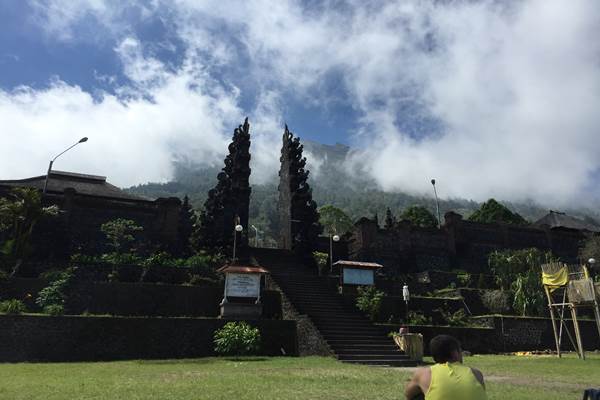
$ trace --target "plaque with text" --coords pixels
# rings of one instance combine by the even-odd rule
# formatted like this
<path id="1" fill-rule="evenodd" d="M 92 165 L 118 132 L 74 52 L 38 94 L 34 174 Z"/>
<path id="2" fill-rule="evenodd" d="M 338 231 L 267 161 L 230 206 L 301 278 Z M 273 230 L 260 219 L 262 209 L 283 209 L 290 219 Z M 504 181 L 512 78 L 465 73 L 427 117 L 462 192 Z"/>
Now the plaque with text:
<path id="1" fill-rule="evenodd" d="M 344 268 L 343 273 L 343 283 L 353 285 L 374 285 L 374 270 L 362 269 Z"/>
<path id="2" fill-rule="evenodd" d="M 259 297 L 260 289 L 260 283 L 261 275 L 257 274 L 245 274 L 229 273 L 227 277 L 226 296 L 239 297 Z"/>

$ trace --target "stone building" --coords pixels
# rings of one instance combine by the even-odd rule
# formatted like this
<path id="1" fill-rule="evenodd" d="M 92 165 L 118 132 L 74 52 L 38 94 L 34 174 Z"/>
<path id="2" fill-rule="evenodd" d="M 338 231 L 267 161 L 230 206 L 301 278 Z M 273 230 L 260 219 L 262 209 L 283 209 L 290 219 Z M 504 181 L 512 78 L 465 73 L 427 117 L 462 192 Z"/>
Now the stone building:
<path id="1" fill-rule="evenodd" d="M 74 253 L 95 254 L 106 251 L 106 240 L 99 227 L 104 223 L 117 218 L 131 219 L 144 228 L 139 237 L 150 247 L 159 246 L 167 250 L 178 248 L 178 229 L 181 201 L 177 198 L 160 198 L 152 201 L 126 192 L 106 181 L 106 177 L 59 171 L 52 171 L 49 177 L 47 191 L 42 201 L 46 205 L 56 204 L 60 209 L 59 216 L 50 220 L 41 221 L 34 231 L 35 258 L 44 260 L 51 259 L 64 259 Z M 18 180 L 0 180 L 0 196 L 6 196 L 13 187 L 28 187 L 43 190 L 46 175 Z"/>

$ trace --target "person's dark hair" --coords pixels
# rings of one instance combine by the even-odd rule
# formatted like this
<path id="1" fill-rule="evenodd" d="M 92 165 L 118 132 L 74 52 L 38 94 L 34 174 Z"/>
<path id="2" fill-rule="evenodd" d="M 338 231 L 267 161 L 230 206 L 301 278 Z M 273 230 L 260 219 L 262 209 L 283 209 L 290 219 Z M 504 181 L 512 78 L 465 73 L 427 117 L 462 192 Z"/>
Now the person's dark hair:
<path id="1" fill-rule="evenodd" d="M 439 335 L 430 340 L 430 352 L 433 358 L 436 363 L 445 363 L 449 361 L 453 361 L 452 352 L 454 351 L 461 352 L 461 347 L 460 342 L 455 338 L 449 335 Z"/>

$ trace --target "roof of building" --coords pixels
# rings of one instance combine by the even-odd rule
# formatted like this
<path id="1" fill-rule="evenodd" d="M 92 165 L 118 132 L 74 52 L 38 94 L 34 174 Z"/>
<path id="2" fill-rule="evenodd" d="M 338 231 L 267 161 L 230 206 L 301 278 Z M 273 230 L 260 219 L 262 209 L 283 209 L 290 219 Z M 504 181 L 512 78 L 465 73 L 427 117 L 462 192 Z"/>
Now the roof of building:
<path id="1" fill-rule="evenodd" d="M 225 265 L 217 270 L 218 272 L 225 273 L 253 274 L 265 274 L 269 273 L 269 271 L 259 266 L 255 266 L 233 265 Z"/>
<path id="2" fill-rule="evenodd" d="M 86 195 L 118 199 L 127 200 L 149 200 L 140 196 L 131 194 L 107 182 L 105 176 L 100 176 L 53 170 L 50 174 L 48 182 L 47 192 L 54 194 L 64 194 L 66 189 L 74 189 L 77 193 Z M 46 175 L 17 180 L 0 180 L 0 186 L 25 187 L 29 187 L 43 190 L 46 178 Z"/>
<path id="3" fill-rule="evenodd" d="M 540 227 L 545 225 L 551 228 L 563 228 L 579 230 L 585 230 L 593 232 L 600 232 L 600 226 L 595 224 L 566 214 L 561 212 L 550 210 L 549 213 L 532 224 L 534 226 Z"/>
<path id="4" fill-rule="evenodd" d="M 367 262 L 353 261 L 343 260 L 339 260 L 333 264 L 333 266 L 348 267 L 362 269 L 376 269 L 383 268 L 383 265 L 377 263 Z"/>

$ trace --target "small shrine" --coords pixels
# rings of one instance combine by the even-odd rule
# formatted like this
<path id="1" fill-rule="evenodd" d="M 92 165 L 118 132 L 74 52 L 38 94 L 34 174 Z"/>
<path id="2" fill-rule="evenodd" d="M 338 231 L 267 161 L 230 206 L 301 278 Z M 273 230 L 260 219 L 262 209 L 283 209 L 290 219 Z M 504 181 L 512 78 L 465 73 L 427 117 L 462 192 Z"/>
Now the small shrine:
<path id="1" fill-rule="evenodd" d="M 220 314 L 221 318 L 226 318 L 257 319 L 261 317 L 263 309 L 260 299 L 262 277 L 270 271 L 258 266 L 230 265 L 225 265 L 217 271 L 225 274 L 224 297 L 220 305 Z"/>

